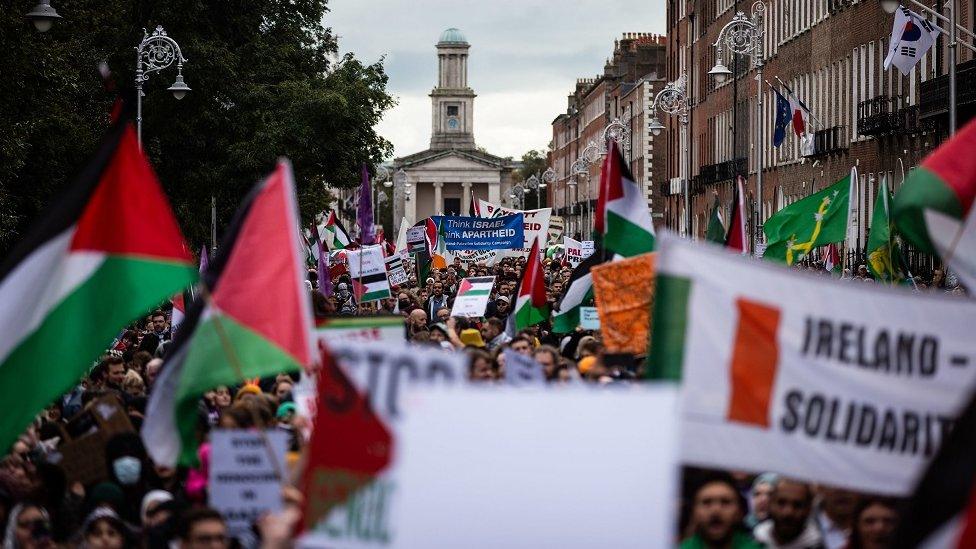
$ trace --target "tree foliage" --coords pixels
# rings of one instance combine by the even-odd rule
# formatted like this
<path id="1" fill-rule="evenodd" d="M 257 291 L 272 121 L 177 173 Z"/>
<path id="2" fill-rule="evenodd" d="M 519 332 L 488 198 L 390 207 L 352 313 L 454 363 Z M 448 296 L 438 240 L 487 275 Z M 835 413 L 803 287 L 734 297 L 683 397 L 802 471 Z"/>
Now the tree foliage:
<path id="1" fill-rule="evenodd" d="M 0 16 L 0 107 L 0 253 L 7 250 L 39 212 L 81 167 L 107 126 L 112 95 L 104 90 L 95 67 L 106 59 L 118 84 L 131 86 L 134 77 L 135 47 L 143 38 L 143 30 L 161 25 L 180 45 L 187 60 L 183 73 L 192 91 L 180 102 L 166 91 L 176 76 L 175 66 L 149 76 L 143 101 L 143 145 L 171 200 L 186 236 L 196 246 L 209 240 L 211 194 L 216 197 L 219 225 L 226 223 L 249 188 L 272 169 L 277 157 L 289 156 L 294 167 L 302 217 L 307 220 L 327 206 L 326 185 L 349 188 L 358 184 L 361 163 L 375 164 L 392 153 L 392 146 L 372 129 L 394 102 L 386 91 L 387 78 L 381 61 L 366 65 L 351 54 L 339 55 L 336 39 L 328 27 L 326 0 L 232 0 L 227 2 L 119 0 L 57 0 L 53 3 L 63 17 L 50 32 L 39 35 L 23 17 L 30 5 L 5 6 Z"/>

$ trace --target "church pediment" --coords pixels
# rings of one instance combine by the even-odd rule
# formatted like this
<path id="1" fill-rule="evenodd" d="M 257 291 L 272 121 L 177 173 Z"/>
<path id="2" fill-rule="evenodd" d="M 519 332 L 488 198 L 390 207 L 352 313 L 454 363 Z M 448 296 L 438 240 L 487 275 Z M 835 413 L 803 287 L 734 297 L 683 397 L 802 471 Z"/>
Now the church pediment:
<path id="1" fill-rule="evenodd" d="M 506 167 L 506 160 L 474 151 L 446 150 L 444 151 L 429 151 L 399 159 L 398 163 L 408 170 L 422 167 L 426 169 L 459 170 L 480 170 L 489 169 L 498 170 Z"/>

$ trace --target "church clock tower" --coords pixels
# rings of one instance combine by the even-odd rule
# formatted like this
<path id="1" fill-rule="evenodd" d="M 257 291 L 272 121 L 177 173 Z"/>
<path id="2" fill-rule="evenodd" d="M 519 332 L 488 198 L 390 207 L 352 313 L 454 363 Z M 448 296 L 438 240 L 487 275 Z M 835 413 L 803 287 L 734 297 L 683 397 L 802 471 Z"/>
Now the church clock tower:
<path id="1" fill-rule="evenodd" d="M 476 96 L 467 83 L 467 59 L 470 46 L 461 32 L 455 28 L 449 28 L 442 33 L 436 46 L 438 55 L 438 83 L 430 94 L 432 101 L 432 133 L 430 145 L 431 150 L 457 149 L 462 150 L 472 150 L 476 149 L 473 133 L 473 103 Z"/>

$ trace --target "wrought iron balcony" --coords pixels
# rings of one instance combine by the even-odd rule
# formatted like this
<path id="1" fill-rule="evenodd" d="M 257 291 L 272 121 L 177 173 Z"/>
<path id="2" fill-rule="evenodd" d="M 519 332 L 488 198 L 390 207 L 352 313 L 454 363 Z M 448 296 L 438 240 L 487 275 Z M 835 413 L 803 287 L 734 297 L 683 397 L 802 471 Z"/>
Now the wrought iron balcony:
<path id="1" fill-rule="evenodd" d="M 693 178 L 693 189 L 700 188 L 705 185 L 713 184 L 733 179 L 738 175 L 747 173 L 747 158 L 737 158 L 732 160 L 710 165 L 700 166 L 699 174 Z"/>
<path id="2" fill-rule="evenodd" d="M 857 124 L 858 134 L 864 136 L 879 136 L 893 133 L 897 125 L 897 116 L 898 98 L 885 95 L 881 95 L 869 100 L 861 101 L 857 108 L 858 113 Z"/>
<path id="3" fill-rule="evenodd" d="M 928 118 L 946 115 L 948 111 L 948 75 L 944 75 L 921 82 L 919 94 L 919 117 L 924 120 Z M 976 60 L 972 60 L 957 65 L 957 107 L 976 106 Z"/>
<path id="4" fill-rule="evenodd" d="M 833 126 L 833 127 L 816 131 L 813 136 L 813 150 L 804 156 L 814 158 L 821 157 L 845 151 L 849 148 L 849 141 L 848 128 L 845 126 Z"/>

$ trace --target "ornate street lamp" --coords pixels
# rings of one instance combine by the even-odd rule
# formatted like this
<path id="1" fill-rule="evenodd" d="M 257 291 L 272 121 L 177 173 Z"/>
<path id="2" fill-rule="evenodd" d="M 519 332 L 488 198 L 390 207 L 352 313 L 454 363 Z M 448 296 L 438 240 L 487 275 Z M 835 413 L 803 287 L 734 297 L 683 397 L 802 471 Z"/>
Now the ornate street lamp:
<path id="1" fill-rule="evenodd" d="M 50 4 L 50 0 L 39 0 L 37 5 L 26 15 L 26 18 L 31 21 L 38 32 L 44 33 L 50 30 L 55 21 L 62 18 Z"/>
<path id="2" fill-rule="evenodd" d="M 656 115 L 657 108 L 670 116 L 678 116 L 681 126 L 682 153 L 690 164 L 688 126 L 688 103 L 686 91 L 686 77 L 683 73 L 677 80 L 667 83 L 664 88 L 657 93 L 651 106 L 652 118 L 649 124 L 649 129 L 655 137 L 665 128 Z M 688 237 L 691 238 L 690 191 L 690 165 L 686 175 L 683 179 L 684 206 L 686 213 L 686 229 Z"/>
<path id="3" fill-rule="evenodd" d="M 722 62 L 723 43 L 733 54 L 749 55 L 757 71 L 756 81 L 761 83 L 764 62 L 763 43 L 764 33 L 763 24 L 766 7 L 764 1 L 758 0 L 752 4 L 751 17 L 747 17 L 742 11 L 737 12 L 731 21 L 720 30 L 717 40 L 713 45 L 716 49 L 716 64 L 709 72 L 719 84 L 733 73 Z M 756 184 L 758 201 L 756 230 L 758 239 L 762 239 L 763 209 L 764 204 L 762 184 L 763 176 L 763 157 L 766 143 L 763 134 L 763 124 L 756 126 L 758 148 Z M 761 86 L 757 86 L 757 109 L 761 116 L 763 103 Z"/>
<path id="4" fill-rule="evenodd" d="M 183 64 L 188 61 L 183 57 L 180 47 L 177 42 L 168 36 L 162 26 L 157 26 L 152 35 L 148 34 L 144 28 L 144 37 L 141 43 L 136 47 L 137 53 L 136 73 L 135 78 L 137 102 L 137 135 L 140 149 L 142 145 L 142 109 L 143 83 L 148 81 L 150 73 L 161 71 L 172 65 L 175 60 L 177 64 L 177 73 L 176 80 L 168 89 L 177 100 L 181 99 L 191 90 L 184 81 L 182 73 Z"/>

